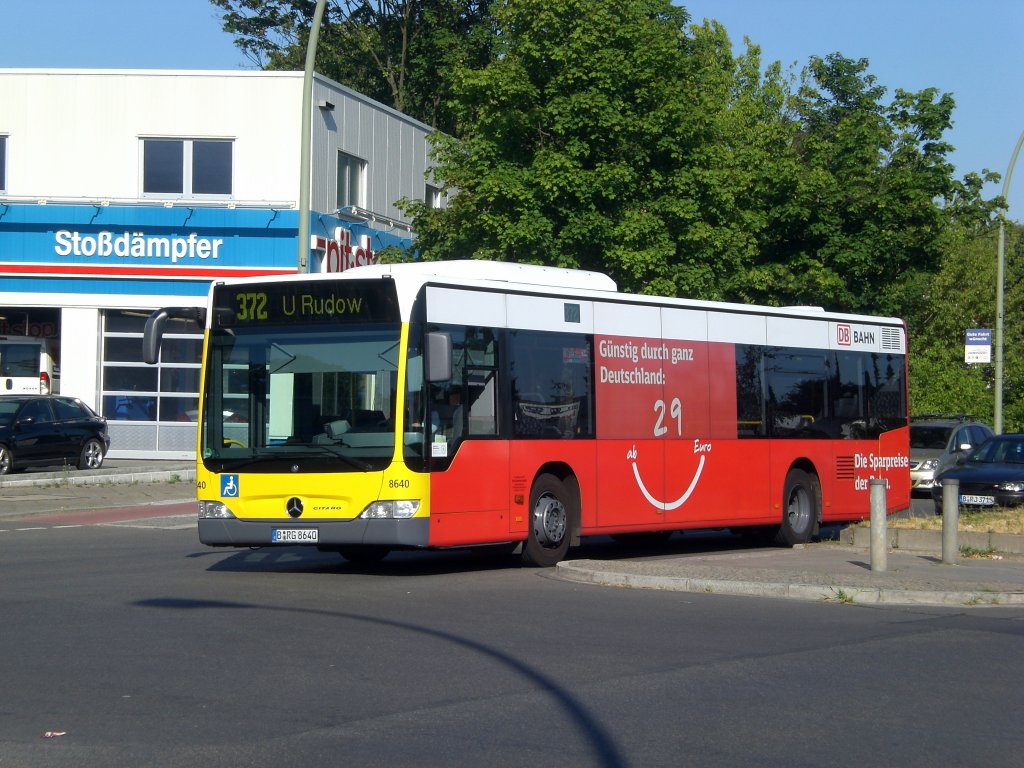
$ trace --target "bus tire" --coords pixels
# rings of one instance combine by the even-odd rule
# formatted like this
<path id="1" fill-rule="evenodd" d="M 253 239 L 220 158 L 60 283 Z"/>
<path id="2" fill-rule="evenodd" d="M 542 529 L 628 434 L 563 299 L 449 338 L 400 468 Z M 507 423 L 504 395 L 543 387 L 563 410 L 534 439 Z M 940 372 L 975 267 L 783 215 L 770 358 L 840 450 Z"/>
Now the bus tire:
<path id="1" fill-rule="evenodd" d="M 376 564 L 383 560 L 391 552 L 390 548 L 380 545 L 352 545 L 350 546 L 340 546 L 335 550 L 344 558 L 354 564 L 363 566 Z"/>
<path id="2" fill-rule="evenodd" d="M 787 474 L 783 492 L 782 521 L 775 539 L 777 545 L 789 547 L 808 542 L 816 532 L 820 513 L 820 488 L 817 478 L 804 470 L 793 469 Z"/>
<path id="3" fill-rule="evenodd" d="M 78 469 L 82 470 L 93 469 L 98 469 L 102 466 L 104 455 L 102 444 L 98 440 L 90 439 L 84 445 L 81 452 L 78 463 Z"/>
<path id="4" fill-rule="evenodd" d="M 563 483 L 555 475 L 541 474 L 534 483 L 530 495 L 530 516 L 528 537 L 523 547 L 522 558 L 524 564 L 533 567 L 552 567 L 564 558 L 568 550 L 576 515 L 573 502 Z"/>

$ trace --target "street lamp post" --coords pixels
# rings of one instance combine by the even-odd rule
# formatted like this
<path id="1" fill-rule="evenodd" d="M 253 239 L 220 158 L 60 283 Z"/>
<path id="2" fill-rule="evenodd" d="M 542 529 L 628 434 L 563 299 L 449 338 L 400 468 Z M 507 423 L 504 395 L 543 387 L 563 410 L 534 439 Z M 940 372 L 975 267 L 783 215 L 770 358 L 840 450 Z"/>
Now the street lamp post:
<path id="1" fill-rule="evenodd" d="M 1004 317 L 1005 233 L 1005 222 L 1006 206 L 1000 213 L 1000 222 L 998 243 L 995 347 L 995 385 L 994 428 L 997 435 L 1003 432 L 1003 399 L 1004 353 L 1003 331 Z M 1022 132 L 1012 154 L 1002 189 L 1002 198 L 1006 200 L 1016 160 L 1024 142 L 1024 132 Z"/>
<path id="2" fill-rule="evenodd" d="M 310 247 L 309 220 L 310 196 L 310 178 L 312 86 L 316 50 L 319 32 L 327 0 L 317 0 L 316 6 L 307 44 L 303 84 L 300 163 L 298 240 L 297 245 L 297 267 L 299 272 L 308 272 L 309 267 L 308 263 Z"/>

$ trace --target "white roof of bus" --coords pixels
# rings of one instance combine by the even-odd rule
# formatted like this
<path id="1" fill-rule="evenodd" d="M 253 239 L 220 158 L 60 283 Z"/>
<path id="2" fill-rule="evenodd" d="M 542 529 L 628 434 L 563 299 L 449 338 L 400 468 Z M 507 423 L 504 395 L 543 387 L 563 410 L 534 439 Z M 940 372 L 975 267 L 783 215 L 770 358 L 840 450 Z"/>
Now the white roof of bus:
<path id="1" fill-rule="evenodd" d="M 633 294 L 619 292 L 613 279 L 599 272 L 516 263 L 479 260 L 450 260 L 431 262 L 408 262 L 397 264 L 377 264 L 355 267 L 340 273 L 304 273 L 271 277 L 250 277 L 217 281 L 225 283 L 251 283 L 273 281 L 360 279 L 388 276 L 395 279 L 399 290 L 399 299 L 405 313 L 422 284 L 430 283 L 482 288 L 500 288 L 515 291 L 568 293 L 579 298 L 608 299 L 614 294 L 614 300 L 629 303 L 648 303 L 732 312 L 903 325 L 901 318 L 831 312 L 812 306 L 789 306 L 781 307 Z"/>
<path id="2" fill-rule="evenodd" d="M 428 281 L 433 277 L 448 281 L 495 281 L 523 285 L 617 292 L 616 283 L 608 276 L 597 272 L 509 262 L 500 262 L 480 260 L 451 260 L 435 262 L 412 262 L 400 264 L 380 264 L 361 266 L 347 271 L 354 276 L 365 277 L 384 274 L 400 274 Z"/>

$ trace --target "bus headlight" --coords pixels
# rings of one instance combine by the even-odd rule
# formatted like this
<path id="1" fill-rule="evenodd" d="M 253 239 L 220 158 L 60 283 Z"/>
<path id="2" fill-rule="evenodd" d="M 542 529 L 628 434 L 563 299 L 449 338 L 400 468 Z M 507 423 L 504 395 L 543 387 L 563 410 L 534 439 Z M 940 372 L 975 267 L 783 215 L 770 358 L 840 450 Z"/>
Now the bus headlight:
<path id="1" fill-rule="evenodd" d="M 405 519 L 413 517 L 417 513 L 420 504 L 419 500 L 390 500 L 388 501 L 378 501 L 371 504 L 360 514 L 360 519 Z"/>
<path id="2" fill-rule="evenodd" d="M 231 511 L 223 502 L 217 501 L 198 501 L 199 507 L 198 517 L 202 519 L 233 519 L 235 516 Z"/>

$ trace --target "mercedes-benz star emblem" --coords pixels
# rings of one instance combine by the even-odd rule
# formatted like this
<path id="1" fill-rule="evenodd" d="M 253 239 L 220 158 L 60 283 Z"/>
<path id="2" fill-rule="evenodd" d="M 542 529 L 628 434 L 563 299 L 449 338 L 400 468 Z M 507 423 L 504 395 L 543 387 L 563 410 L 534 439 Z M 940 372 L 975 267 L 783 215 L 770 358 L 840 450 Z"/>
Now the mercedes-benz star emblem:
<path id="1" fill-rule="evenodd" d="M 289 516 L 293 518 L 297 518 L 303 514 L 303 505 L 302 500 L 296 497 L 291 497 L 286 504 L 286 510 Z"/>

